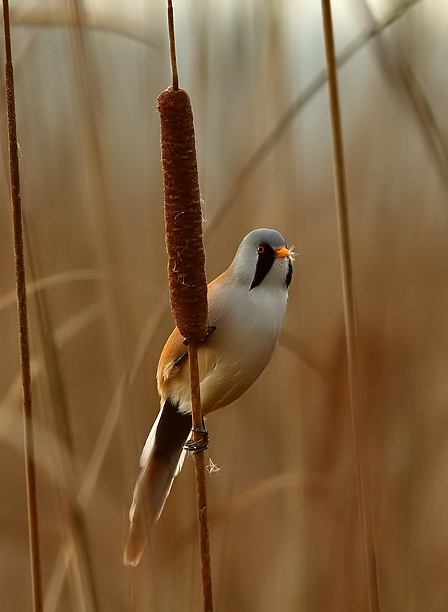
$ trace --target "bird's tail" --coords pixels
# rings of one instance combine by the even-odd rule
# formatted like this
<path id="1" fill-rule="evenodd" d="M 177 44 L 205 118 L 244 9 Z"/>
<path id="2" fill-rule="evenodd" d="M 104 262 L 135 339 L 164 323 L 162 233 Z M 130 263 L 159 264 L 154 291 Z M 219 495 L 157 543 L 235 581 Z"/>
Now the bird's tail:
<path id="1" fill-rule="evenodd" d="M 145 444 L 140 461 L 141 470 L 134 491 L 133 500 L 130 511 L 130 528 L 124 555 L 124 564 L 134 566 L 138 564 L 149 537 L 150 529 L 159 518 L 170 491 L 174 478 L 179 472 L 182 466 L 185 455 L 183 447 L 191 429 L 191 414 L 184 414 L 179 411 L 177 405 L 166 400 L 153 426 Z"/>

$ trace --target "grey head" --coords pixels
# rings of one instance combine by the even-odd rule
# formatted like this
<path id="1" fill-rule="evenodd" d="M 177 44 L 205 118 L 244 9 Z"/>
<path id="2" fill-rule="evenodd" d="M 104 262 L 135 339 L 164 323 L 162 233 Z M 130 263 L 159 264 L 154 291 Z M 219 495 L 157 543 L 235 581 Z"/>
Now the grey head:
<path id="1" fill-rule="evenodd" d="M 268 287 L 287 290 L 292 278 L 292 261 L 284 239 L 280 233 L 272 229 L 263 228 L 251 231 L 241 242 L 231 266 L 232 272 L 240 282 L 246 286 L 249 291 Z"/>

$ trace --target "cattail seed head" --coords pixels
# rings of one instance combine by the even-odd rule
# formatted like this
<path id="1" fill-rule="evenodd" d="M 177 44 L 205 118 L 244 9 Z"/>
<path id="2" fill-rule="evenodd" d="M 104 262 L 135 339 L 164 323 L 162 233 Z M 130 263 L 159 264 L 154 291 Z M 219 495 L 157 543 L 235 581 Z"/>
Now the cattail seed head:
<path id="1" fill-rule="evenodd" d="M 174 90 L 170 87 L 159 95 L 158 101 L 161 123 L 161 142 L 164 190 L 166 235 L 171 306 L 178 329 L 183 336 L 197 342 L 205 336 L 207 324 L 207 288 L 204 268 L 205 258 L 202 237 L 202 217 L 192 109 L 187 92 L 181 89 Z"/>

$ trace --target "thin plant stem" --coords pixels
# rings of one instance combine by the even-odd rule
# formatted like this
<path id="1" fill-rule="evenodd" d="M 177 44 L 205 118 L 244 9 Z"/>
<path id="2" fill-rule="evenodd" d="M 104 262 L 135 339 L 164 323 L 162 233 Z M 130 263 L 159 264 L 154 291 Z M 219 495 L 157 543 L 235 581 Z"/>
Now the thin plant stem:
<path id="1" fill-rule="evenodd" d="M 204 451 L 199 451 L 194 454 L 197 503 L 199 536 L 201 563 L 202 586 L 203 592 L 204 612 L 213 612 L 211 565 L 210 542 L 209 537 L 207 503 L 206 481 L 205 477 L 206 473 L 204 455 Z M 189 341 L 189 357 L 191 392 L 192 414 L 194 440 L 198 442 L 201 438 L 201 434 L 196 431 L 203 427 L 200 394 L 199 369 L 198 369 L 197 346 L 195 342 Z"/>
<path id="2" fill-rule="evenodd" d="M 169 39 L 170 55 L 170 59 L 172 74 L 172 86 L 174 91 L 177 91 L 179 88 L 178 77 L 177 62 L 175 44 L 174 21 L 173 8 L 172 4 L 172 0 L 168 0 L 168 23 Z"/>
<path id="3" fill-rule="evenodd" d="M 11 200 L 13 231 L 18 317 L 20 362 L 21 366 L 23 411 L 24 421 L 24 448 L 27 492 L 28 516 L 33 602 L 33 612 L 43 612 L 42 584 L 39 541 L 37 495 L 32 410 L 30 354 L 28 324 L 25 265 L 19 164 L 16 117 L 15 104 L 14 77 L 12 55 L 9 10 L 8 0 L 3 0 L 3 19 L 5 46 L 5 76 L 9 153 Z"/>
<path id="4" fill-rule="evenodd" d="M 194 442 L 199 442 L 203 423 L 200 395 L 200 385 L 197 350 L 198 344 L 205 337 L 208 315 L 205 258 L 202 235 L 202 214 L 195 142 L 193 114 L 188 94 L 178 87 L 178 80 L 172 0 L 168 0 L 168 22 L 173 85 L 158 96 L 158 105 L 161 121 L 161 141 L 164 188 L 166 240 L 168 255 L 168 270 L 171 305 L 178 330 L 188 341 L 193 433 Z M 194 452 L 200 555 L 204 612 L 213 612 L 210 542 L 207 516 L 206 473 L 203 449 Z"/>
<path id="5" fill-rule="evenodd" d="M 370 612 L 379 609 L 378 586 L 376 579 L 376 561 L 375 548 L 367 522 L 365 491 L 365 483 L 363 459 L 359 442 L 360 434 L 360 426 L 358 420 L 359 399 L 358 388 L 357 321 L 350 240 L 349 216 L 341 118 L 337 72 L 337 63 L 335 51 L 331 5 L 331 0 L 322 0 L 322 12 L 325 43 L 329 106 L 332 139 L 334 183 L 338 228 L 346 343 L 352 436 L 354 451 L 358 510 L 361 532 L 364 545 L 365 565 L 367 581 L 368 608 Z"/>

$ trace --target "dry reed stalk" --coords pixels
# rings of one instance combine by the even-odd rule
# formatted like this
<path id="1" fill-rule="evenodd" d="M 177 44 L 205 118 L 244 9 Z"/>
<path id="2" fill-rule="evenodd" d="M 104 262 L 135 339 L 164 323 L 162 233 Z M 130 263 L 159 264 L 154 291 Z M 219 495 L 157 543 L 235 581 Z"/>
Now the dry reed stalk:
<path id="1" fill-rule="evenodd" d="M 203 427 L 200 398 L 197 345 L 206 336 L 207 314 L 207 289 L 204 266 L 205 258 L 202 240 L 202 218 L 194 135 L 193 116 L 188 95 L 185 91 L 169 88 L 158 97 L 158 104 L 161 120 L 161 139 L 164 182 L 166 235 L 169 264 L 169 279 L 171 304 L 177 327 L 182 335 L 188 339 L 194 441 L 199 441 L 200 437 L 196 431 Z M 195 452 L 195 467 L 204 606 L 205 612 L 212 612 L 211 566 L 208 528 L 205 471 L 203 452 Z"/>
<path id="2" fill-rule="evenodd" d="M 173 10 L 171 0 L 168 0 L 168 20 L 173 86 L 161 93 L 158 100 L 161 124 L 161 139 L 165 208 L 166 239 L 169 263 L 168 270 L 171 304 L 177 327 L 188 342 L 193 430 L 194 442 L 200 442 L 203 423 L 200 396 L 200 384 L 197 353 L 197 346 L 206 335 L 208 311 L 206 278 L 205 273 L 205 257 L 202 238 L 202 214 L 196 154 L 193 115 L 188 94 L 178 87 L 178 79 L 175 48 Z M 204 456 L 202 448 L 194 453 L 202 584 L 204 612 L 213 612 L 210 545 L 207 515 L 207 503 Z"/>
<path id="3" fill-rule="evenodd" d="M 179 89 L 178 80 L 177 60 L 176 55 L 175 43 L 174 22 L 174 17 L 173 13 L 172 0 L 168 0 L 168 26 L 169 38 L 170 60 L 171 67 L 172 73 L 172 84 L 173 90 L 177 91 Z"/>
<path id="4" fill-rule="evenodd" d="M 355 465 L 358 511 L 361 533 L 363 539 L 367 585 L 368 609 L 372 612 L 380 609 L 376 562 L 376 553 L 373 535 L 373 516 L 368 520 L 366 506 L 364 458 L 363 458 L 360 441 L 361 431 L 358 412 L 359 408 L 357 338 L 357 319 L 352 266 L 347 189 L 338 84 L 336 56 L 335 51 L 331 5 L 331 0 L 321 0 L 326 56 L 326 62 L 333 157 L 334 188 L 337 214 L 345 329 L 346 351 L 351 420 Z"/>
<path id="5" fill-rule="evenodd" d="M 15 102 L 14 75 L 12 56 L 9 11 L 9 5 L 8 0 L 3 0 L 3 21 L 5 45 L 5 78 L 8 133 L 10 179 L 16 283 L 19 333 L 19 344 L 22 384 L 23 413 L 24 421 L 24 447 L 27 493 L 32 586 L 34 612 L 43 612 L 42 584 L 39 538 L 37 495 L 31 388 L 31 374 L 26 287 L 26 279 L 24 247 L 18 147 Z"/>
<path id="6" fill-rule="evenodd" d="M 206 484 L 206 470 L 203 450 L 194 453 L 197 500 L 197 505 L 202 583 L 204 607 L 204 612 L 213 612 L 211 564 L 210 541 L 209 537 L 208 514 Z M 194 441 L 199 443 L 201 436 L 198 432 L 203 426 L 200 396 L 199 374 L 197 352 L 197 343 L 191 342 L 189 346 L 189 356 L 190 368 L 192 409 L 193 431 Z"/>

